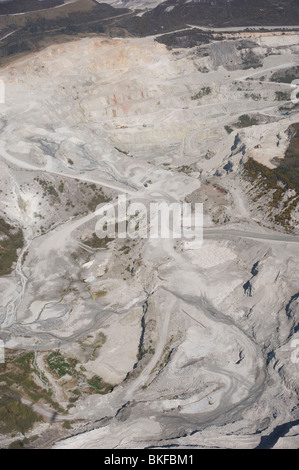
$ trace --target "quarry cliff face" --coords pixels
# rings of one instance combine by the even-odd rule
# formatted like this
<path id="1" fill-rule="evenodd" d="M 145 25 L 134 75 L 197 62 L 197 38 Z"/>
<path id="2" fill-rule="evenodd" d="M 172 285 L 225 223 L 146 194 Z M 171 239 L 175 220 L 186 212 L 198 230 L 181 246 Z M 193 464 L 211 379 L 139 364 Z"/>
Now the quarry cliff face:
<path id="1" fill-rule="evenodd" d="M 291 99 L 291 86 L 282 79 L 291 76 L 298 61 L 298 33 L 290 31 L 244 31 L 211 33 L 206 42 L 185 46 L 162 43 L 159 36 L 136 38 L 86 37 L 48 47 L 20 58 L 0 69 L 5 88 L 5 102 L 0 107 L 1 255 L 9 269 L 0 278 L 1 305 L 0 309 L 1 337 L 6 347 L 6 363 L 0 370 L 6 409 L 12 399 L 22 404 L 21 412 L 31 419 L 23 423 L 29 447 L 80 448 L 130 448 L 167 445 L 206 448 L 298 447 L 298 365 L 297 361 L 299 249 L 297 179 L 283 177 L 289 157 L 297 152 L 298 107 Z M 126 195 L 130 202 L 140 202 L 148 209 L 152 202 L 204 204 L 204 240 L 129 238 L 99 239 L 96 235 L 99 205 L 108 202 L 116 207 L 120 197 Z M 22 436 L 6 414 L 6 424 L 0 428 L 2 446 L 7 447 Z M 167 2 L 157 8 L 168 8 L 175 3 Z M 54 412 L 56 422 L 49 424 Z"/>

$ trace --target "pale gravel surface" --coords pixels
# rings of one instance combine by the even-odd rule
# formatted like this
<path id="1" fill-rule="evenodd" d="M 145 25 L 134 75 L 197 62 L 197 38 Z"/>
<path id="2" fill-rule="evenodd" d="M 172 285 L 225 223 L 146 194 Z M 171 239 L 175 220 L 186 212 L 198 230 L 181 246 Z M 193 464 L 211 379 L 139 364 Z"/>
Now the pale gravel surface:
<path id="1" fill-rule="evenodd" d="M 262 157 L 265 163 L 276 144 L 272 137 L 299 118 L 295 113 L 286 121 L 281 119 L 273 96 L 275 85 L 261 90 L 265 100 L 254 101 L 237 94 L 232 82 L 252 83 L 245 78 L 258 76 L 298 62 L 298 36 L 285 34 L 283 54 L 265 57 L 263 68 L 228 72 L 220 63 L 207 74 L 198 72 L 198 59 L 184 50 L 174 55 L 151 38 L 115 40 L 85 39 L 64 45 L 55 45 L 3 69 L 2 76 L 7 84 L 7 101 L 0 115 L 5 124 L 1 138 L 0 161 L 4 194 L 0 207 L 14 220 L 23 224 L 29 253 L 23 266 L 21 256 L 13 276 L 1 279 L 0 290 L 6 293 L 2 298 L 1 323 L 9 347 L 24 347 L 44 351 L 58 348 L 82 362 L 90 375 L 98 374 L 117 386 L 111 394 L 90 396 L 79 400 L 66 416 L 57 416 L 57 421 L 80 419 L 90 422 L 109 416 L 110 424 L 54 444 L 54 448 L 128 448 L 169 445 L 205 447 L 254 448 L 279 425 L 297 420 L 298 364 L 291 363 L 292 339 L 297 337 L 298 305 L 293 301 L 291 315 L 286 315 L 286 306 L 298 291 L 299 238 L 264 228 L 258 214 L 252 214 L 240 185 L 239 164 L 242 155 L 237 151 L 230 157 L 235 166 L 231 175 L 224 172 L 236 134 L 229 135 L 223 130 L 245 112 L 268 112 L 273 122 L 241 131 L 240 135 L 249 155 L 262 137 L 266 149 Z M 23 185 L 28 175 L 60 178 L 72 185 L 77 181 L 99 184 L 117 202 L 116 195 L 124 194 L 147 203 L 162 198 L 169 202 L 179 201 L 201 189 L 207 180 L 223 185 L 229 193 L 225 197 L 212 188 L 205 203 L 231 219 L 225 226 L 214 226 L 212 211 L 205 216 L 208 224 L 203 245 L 167 240 L 142 240 L 131 242 L 128 255 L 120 251 L 127 240 L 115 240 L 106 252 L 97 251 L 79 267 L 73 257 L 85 235 L 93 233 L 99 213 L 71 216 L 60 207 L 47 208 L 47 221 L 56 223 L 42 235 L 38 232 L 43 222 L 36 217 L 37 210 L 43 212 L 45 200 Z M 85 358 L 81 344 L 90 334 L 94 339 L 100 331 L 107 337 L 95 360 Z M 136 363 L 144 311 L 146 324 L 144 340 L 152 352 L 147 354 L 136 375 L 123 382 Z M 298 425 L 275 443 L 284 448 L 298 446 Z M 212 87 L 212 94 L 197 102 L 190 97 L 207 84 Z M 174 170 L 181 165 L 197 166 L 190 175 Z M 272 47 L 280 47 L 281 36 L 268 36 Z M 70 281 L 77 282 L 78 291 L 65 293 Z M 253 293 L 247 296 L 243 286 L 250 279 Z M 36 404 L 40 413 L 49 416 L 49 409 Z M 258 261 L 258 274 L 253 277 L 250 271 Z M 223 174 L 218 180 L 214 175 L 217 169 Z M 268 38 L 257 39 L 265 47 Z M 37 353 L 39 367 L 43 367 L 41 356 Z M 4 183 L 13 184 L 9 193 Z M 49 147 L 38 146 L 38 139 Z M 150 180 L 148 188 L 143 183 Z"/>

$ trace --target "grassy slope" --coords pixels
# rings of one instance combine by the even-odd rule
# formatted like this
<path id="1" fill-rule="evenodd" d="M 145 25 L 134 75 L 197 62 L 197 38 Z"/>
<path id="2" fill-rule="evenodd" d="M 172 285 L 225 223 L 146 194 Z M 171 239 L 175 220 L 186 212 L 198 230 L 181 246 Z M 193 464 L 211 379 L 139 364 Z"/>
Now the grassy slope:
<path id="1" fill-rule="evenodd" d="M 285 157 L 277 168 L 271 169 L 251 159 L 245 164 L 245 168 L 250 176 L 255 180 L 260 174 L 265 180 L 265 184 L 270 188 L 275 189 L 278 183 L 281 182 L 287 187 L 291 189 L 295 189 L 299 196 L 299 122 L 290 126 L 289 130 L 291 133 L 291 138 L 289 146 L 286 152 Z"/>
<path id="2" fill-rule="evenodd" d="M 24 242 L 22 230 L 18 229 L 19 230 L 14 229 L 11 225 L 5 222 L 4 219 L 0 218 L 0 276 L 6 275 L 11 273 L 12 268 L 13 264 L 17 261 L 18 256 L 16 251 L 24 246 Z"/>
<path id="3" fill-rule="evenodd" d="M 296 190 L 299 195 L 299 122 L 290 126 L 290 132 L 292 133 L 291 140 L 284 159 L 276 170 L 279 174 L 283 174 L 293 184 Z"/>
<path id="4" fill-rule="evenodd" d="M 251 158 L 244 164 L 245 177 L 250 180 L 255 190 L 253 201 L 255 202 L 264 201 L 264 197 L 268 196 L 268 202 L 262 204 L 268 207 L 266 216 L 271 221 L 283 227 L 290 232 L 293 229 L 292 220 L 293 211 L 298 207 L 299 199 L 299 123 L 290 126 L 291 138 L 289 146 L 286 152 L 285 157 L 278 167 L 274 169 L 270 169 Z M 292 196 L 287 197 L 287 190 L 295 191 Z"/>

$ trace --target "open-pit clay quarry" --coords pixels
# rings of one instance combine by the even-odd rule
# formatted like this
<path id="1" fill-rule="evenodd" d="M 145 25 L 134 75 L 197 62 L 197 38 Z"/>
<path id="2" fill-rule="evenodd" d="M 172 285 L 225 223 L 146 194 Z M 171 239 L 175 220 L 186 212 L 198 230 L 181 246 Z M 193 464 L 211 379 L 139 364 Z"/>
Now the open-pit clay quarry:
<path id="1" fill-rule="evenodd" d="M 22 57 L 1 68 L 1 78 L 5 84 L 5 103 L 0 105 L 0 129 L 1 219 L 3 226 L 1 261 L 10 249 L 13 269 L 2 272 L 0 280 L 0 320 L 6 360 L 0 367 L 0 387 L 8 404 L 18 403 L 20 416 L 27 410 L 30 426 L 21 416 L 18 430 L 9 421 L 2 426 L 1 447 L 8 447 L 25 438 L 28 448 L 136 448 L 173 446 L 181 448 L 297 448 L 299 444 L 299 366 L 296 354 L 298 346 L 299 213 L 296 188 L 277 181 L 283 208 L 272 199 L 275 189 L 263 184 L 262 175 L 251 171 L 250 161 L 272 171 L 283 161 L 299 120 L 298 107 L 291 100 L 291 84 L 271 80 L 273 74 L 298 66 L 298 32 L 239 30 L 198 47 L 168 47 L 153 36 L 138 38 L 85 37 L 66 43 L 50 45 L 41 51 Z M 94 235 L 98 218 L 96 207 L 105 200 L 116 204 L 120 196 L 147 204 L 154 201 L 204 203 L 204 244 L 182 239 L 128 239 L 100 240 Z M 5 240 L 16 235 L 21 229 L 23 238 L 16 249 L 6 247 Z"/>

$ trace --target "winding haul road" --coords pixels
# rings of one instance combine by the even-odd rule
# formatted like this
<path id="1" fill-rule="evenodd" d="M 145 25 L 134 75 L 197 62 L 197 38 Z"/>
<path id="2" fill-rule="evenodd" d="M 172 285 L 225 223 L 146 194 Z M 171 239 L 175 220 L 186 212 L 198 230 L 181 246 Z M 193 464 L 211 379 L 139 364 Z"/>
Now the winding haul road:
<path id="1" fill-rule="evenodd" d="M 146 191 L 141 184 L 138 189 L 129 188 L 130 182 L 126 185 L 121 182 L 110 181 L 102 178 L 96 179 L 87 177 L 81 173 L 75 173 L 71 174 L 53 169 L 48 166 L 40 167 L 24 161 L 11 155 L 6 151 L 3 142 L 0 145 L 0 156 L 12 165 L 22 169 L 33 171 L 40 171 L 78 180 L 92 183 L 118 191 L 120 193 L 126 194 L 130 199 L 139 198 L 149 201 L 155 198 L 153 193 Z M 222 227 L 220 228 L 204 228 L 203 234 L 204 239 L 219 238 L 240 238 L 251 239 L 268 242 L 287 243 L 299 243 L 299 237 L 290 235 L 282 234 L 273 231 L 259 232 Z M 67 242 L 74 231 L 87 222 L 97 217 L 102 213 L 102 208 L 86 216 L 73 220 L 71 219 L 65 222 L 58 223 L 46 233 L 44 243 L 42 243 L 43 253 L 49 252 L 54 246 L 62 248 Z M 15 298 L 10 301 L 6 309 L 6 317 L 1 326 L 6 328 L 12 325 L 15 320 L 18 307 L 24 295 L 27 283 L 27 279 L 22 270 L 22 265 L 23 255 L 30 245 L 33 239 L 26 240 L 26 246 L 22 251 L 19 257 L 16 267 L 16 273 L 19 277 L 22 288 Z M 174 202 L 174 197 L 167 194 L 164 190 L 159 192 L 159 196 L 163 196 L 166 202 Z M 40 234 L 36 239 L 42 237 Z"/>

